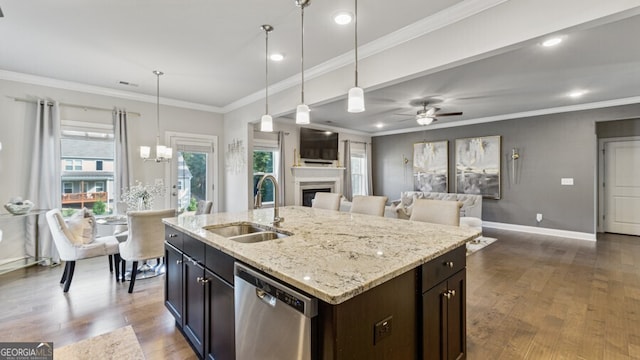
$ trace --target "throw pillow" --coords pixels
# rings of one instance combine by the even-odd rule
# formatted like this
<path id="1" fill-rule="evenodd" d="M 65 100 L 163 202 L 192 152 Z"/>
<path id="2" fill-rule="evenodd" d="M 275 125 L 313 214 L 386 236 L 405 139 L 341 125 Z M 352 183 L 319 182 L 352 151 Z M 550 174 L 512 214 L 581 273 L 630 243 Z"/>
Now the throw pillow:
<path id="1" fill-rule="evenodd" d="M 76 245 L 90 244 L 94 241 L 97 231 L 95 219 L 93 215 L 85 208 L 84 208 L 74 213 L 71 217 L 69 217 L 66 222 L 68 229 L 72 236 L 71 241 Z"/>

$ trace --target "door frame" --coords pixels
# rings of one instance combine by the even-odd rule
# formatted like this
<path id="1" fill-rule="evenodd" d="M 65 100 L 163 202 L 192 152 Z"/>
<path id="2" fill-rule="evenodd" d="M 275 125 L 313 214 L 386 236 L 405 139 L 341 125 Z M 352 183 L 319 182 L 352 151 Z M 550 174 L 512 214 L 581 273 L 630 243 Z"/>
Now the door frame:
<path id="1" fill-rule="evenodd" d="M 218 152 L 218 135 L 210 135 L 170 131 L 165 131 L 165 143 L 172 145 L 176 140 L 193 141 L 200 141 L 211 142 L 213 152 L 208 165 L 213 173 L 210 177 L 212 184 L 208 185 L 213 187 L 207 191 L 210 191 L 211 199 L 207 199 L 213 202 L 212 212 L 219 212 L 219 200 L 220 178 Z M 173 198 L 171 194 L 171 187 L 172 169 L 177 166 L 178 156 L 174 148 L 175 155 L 172 159 L 169 166 L 165 168 L 165 183 L 168 184 L 168 195 L 165 200 L 165 205 L 169 207 L 173 206 L 172 202 Z"/>
<path id="2" fill-rule="evenodd" d="M 604 222 L 603 217 L 605 214 L 605 190 L 603 185 L 605 180 L 605 156 L 604 152 L 605 144 L 615 142 L 640 141 L 640 136 L 630 136 L 628 137 L 620 137 L 600 138 L 598 141 L 598 181 L 597 185 L 598 191 L 598 201 L 597 228 L 597 232 L 604 232 Z"/>

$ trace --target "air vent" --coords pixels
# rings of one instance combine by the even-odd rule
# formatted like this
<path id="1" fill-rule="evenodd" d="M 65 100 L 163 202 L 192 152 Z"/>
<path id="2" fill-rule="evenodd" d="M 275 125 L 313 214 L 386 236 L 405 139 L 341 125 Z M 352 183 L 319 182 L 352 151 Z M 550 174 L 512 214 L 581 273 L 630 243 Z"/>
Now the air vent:
<path id="1" fill-rule="evenodd" d="M 125 81 L 119 81 L 119 84 L 122 85 L 134 87 L 138 87 L 140 85 L 133 83 L 132 83 Z"/>

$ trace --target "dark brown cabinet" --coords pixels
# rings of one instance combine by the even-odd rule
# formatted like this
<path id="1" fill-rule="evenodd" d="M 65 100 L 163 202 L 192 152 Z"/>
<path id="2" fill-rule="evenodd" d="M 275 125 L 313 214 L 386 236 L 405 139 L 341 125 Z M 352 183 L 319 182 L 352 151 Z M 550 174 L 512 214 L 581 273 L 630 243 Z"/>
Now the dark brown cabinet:
<path id="1" fill-rule="evenodd" d="M 177 324 L 181 327 L 183 326 L 183 270 L 183 253 L 170 244 L 165 244 L 165 261 L 166 265 L 165 282 L 165 305 L 175 319 Z"/>
<path id="2" fill-rule="evenodd" d="M 177 232 L 168 227 L 166 231 L 165 254 L 167 269 L 165 280 L 165 305 L 176 320 L 176 324 L 182 331 L 200 359 L 231 360 L 235 359 L 235 330 L 234 315 L 233 258 L 185 234 L 172 235 Z"/>
<path id="3" fill-rule="evenodd" d="M 466 359 L 466 285 L 465 254 L 460 250 L 455 250 L 423 265 L 422 321 L 422 359 L 429 360 L 439 360 Z"/>

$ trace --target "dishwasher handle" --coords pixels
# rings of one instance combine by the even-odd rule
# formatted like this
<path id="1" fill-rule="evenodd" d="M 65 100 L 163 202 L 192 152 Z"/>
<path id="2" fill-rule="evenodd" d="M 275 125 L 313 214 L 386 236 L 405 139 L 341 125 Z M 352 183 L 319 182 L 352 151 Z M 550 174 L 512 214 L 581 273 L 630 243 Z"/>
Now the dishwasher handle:
<path id="1" fill-rule="evenodd" d="M 256 296 L 262 301 L 268 305 L 272 307 L 275 307 L 276 303 L 276 297 L 268 293 L 261 289 L 257 288 L 255 289 L 256 293 Z"/>

